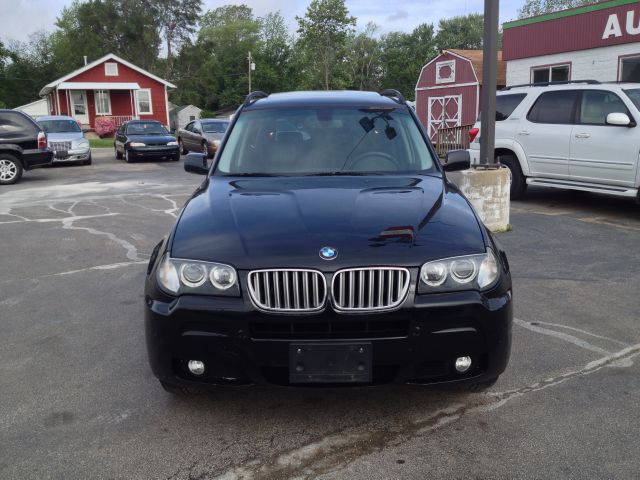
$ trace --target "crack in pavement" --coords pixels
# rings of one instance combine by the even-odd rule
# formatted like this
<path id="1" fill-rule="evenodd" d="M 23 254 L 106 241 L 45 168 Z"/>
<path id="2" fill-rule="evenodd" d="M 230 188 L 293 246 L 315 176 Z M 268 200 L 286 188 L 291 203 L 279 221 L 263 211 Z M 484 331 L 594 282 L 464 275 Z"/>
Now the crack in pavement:
<path id="1" fill-rule="evenodd" d="M 256 460 L 234 468 L 216 477 L 220 480 L 243 480 L 255 478 L 268 479 L 295 478 L 314 478 L 322 474 L 338 471 L 359 458 L 389 446 L 397 445 L 445 426 L 474 414 L 493 411 L 522 396 L 556 386 L 572 379 L 592 374 L 607 366 L 613 366 L 640 354 L 640 344 L 635 344 L 619 351 L 590 362 L 580 368 L 569 371 L 520 388 L 502 392 L 488 393 L 482 396 L 476 396 L 477 400 L 475 404 L 458 404 L 438 411 L 423 419 L 406 423 L 394 429 L 380 429 L 366 432 L 349 434 L 335 434 L 318 441 L 279 455 L 275 455 L 264 461 Z"/>

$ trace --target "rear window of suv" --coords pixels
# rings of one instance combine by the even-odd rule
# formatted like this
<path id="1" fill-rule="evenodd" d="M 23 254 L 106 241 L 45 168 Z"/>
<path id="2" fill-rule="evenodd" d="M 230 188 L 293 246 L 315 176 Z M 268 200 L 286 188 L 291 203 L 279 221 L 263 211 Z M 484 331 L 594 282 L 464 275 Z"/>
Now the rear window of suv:
<path id="1" fill-rule="evenodd" d="M 564 124 L 570 124 L 574 123 L 576 107 L 580 96 L 580 92 L 576 90 L 561 90 L 542 93 L 529 112 L 527 116 L 528 120 L 535 123 Z"/>
<path id="2" fill-rule="evenodd" d="M 509 117 L 522 101 L 526 96 L 526 94 L 507 94 L 503 95 L 498 95 L 496 98 L 496 121 L 501 121 L 505 120 Z"/>
<path id="3" fill-rule="evenodd" d="M 17 132 L 25 132 L 32 133 L 36 131 L 36 126 L 33 121 L 22 114 L 17 112 L 0 112 L 0 135 L 10 135 Z"/>

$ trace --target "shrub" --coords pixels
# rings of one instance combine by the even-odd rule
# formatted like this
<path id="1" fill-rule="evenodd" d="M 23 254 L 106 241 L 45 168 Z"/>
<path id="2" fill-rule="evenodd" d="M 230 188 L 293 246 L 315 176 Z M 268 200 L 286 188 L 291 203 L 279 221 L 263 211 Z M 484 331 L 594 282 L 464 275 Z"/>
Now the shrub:
<path id="1" fill-rule="evenodd" d="M 97 117 L 95 120 L 95 128 L 96 134 L 102 138 L 109 137 L 113 137 L 116 130 L 115 124 L 111 118 L 107 117 Z"/>

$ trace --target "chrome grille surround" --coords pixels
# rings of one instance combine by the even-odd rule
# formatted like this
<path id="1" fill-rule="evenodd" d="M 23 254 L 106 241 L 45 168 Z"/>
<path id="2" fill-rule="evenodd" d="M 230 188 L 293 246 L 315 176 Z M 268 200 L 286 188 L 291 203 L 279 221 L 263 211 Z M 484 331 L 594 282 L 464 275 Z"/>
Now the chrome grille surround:
<path id="1" fill-rule="evenodd" d="M 337 311 L 348 312 L 366 312 L 391 310 L 399 307 L 406 298 L 410 284 L 410 273 L 408 269 L 400 267 L 364 267 L 362 268 L 352 268 L 340 270 L 334 274 L 331 287 L 331 293 L 334 307 Z"/>
<path id="2" fill-rule="evenodd" d="M 71 150 L 71 146 L 72 142 L 68 141 L 52 141 L 50 142 L 49 143 L 49 148 L 54 151 L 66 151 Z"/>
<path id="3" fill-rule="evenodd" d="M 307 269 L 267 269 L 251 271 L 248 276 L 248 289 L 251 300 L 258 309 L 266 312 L 289 313 L 309 313 L 318 312 L 324 309 L 328 293 L 325 276 L 319 271 Z"/>

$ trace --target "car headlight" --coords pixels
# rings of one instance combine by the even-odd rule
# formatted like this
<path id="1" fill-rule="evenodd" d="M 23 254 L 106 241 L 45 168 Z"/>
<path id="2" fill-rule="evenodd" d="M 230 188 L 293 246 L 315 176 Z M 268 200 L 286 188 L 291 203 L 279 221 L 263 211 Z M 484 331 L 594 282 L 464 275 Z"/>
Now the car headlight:
<path id="1" fill-rule="evenodd" d="M 80 139 L 82 140 L 79 140 L 72 142 L 72 147 L 75 148 L 89 148 L 89 141 L 85 139 Z"/>
<path id="2" fill-rule="evenodd" d="M 492 250 L 488 249 L 487 253 L 448 258 L 425 263 L 420 270 L 420 284 L 417 293 L 428 293 L 475 289 L 484 290 L 492 286 L 497 282 L 499 275 L 497 262 Z"/>
<path id="3" fill-rule="evenodd" d="M 167 146 L 177 146 L 178 144 L 178 142 L 176 141 L 171 141 L 166 143 Z"/>
<path id="4" fill-rule="evenodd" d="M 139 142 L 130 142 L 129 145 L 131 147 L 144 147 L 146 146 L 145 143 Z"/>
<path id="5" fill-rule="evenodd" d="M 235 269 L 228 265 L 217 263 L 172 258 L 167 254 L 162 259 L 156 271 L 156 278 L 161 288 L 172 295 L 191 294 L 233 296 L 239 296 L 240 292 Z"/>

